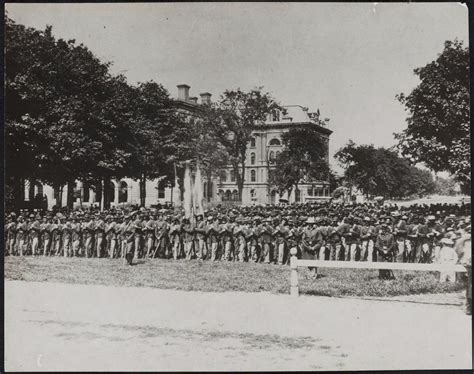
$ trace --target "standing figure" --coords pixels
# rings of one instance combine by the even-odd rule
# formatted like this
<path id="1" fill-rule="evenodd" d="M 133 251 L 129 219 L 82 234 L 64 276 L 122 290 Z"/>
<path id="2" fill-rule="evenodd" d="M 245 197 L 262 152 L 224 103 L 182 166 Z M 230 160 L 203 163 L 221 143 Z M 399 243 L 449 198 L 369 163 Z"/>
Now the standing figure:
<path id="1" fill-rule="evenodd" d="M 196 222 L 197 222 L 195 230 L 195 239 L 194 246 L 196 254 L 198 260 L 202 260 L 206 255 L 207 251 L 206 250 L 206 225 L 204 221 L 204 218 L 202 214 L 198 214 L 196 217 Z"/>
<path id="2" fill-rule="evenodd" d="M 195 234 L 195 228 L 188 218 L 184 218 L 182 222 L 183 222 L 182 231 L 183 241 L 185 254 L 185 258 L 190 261 L 193 255 L 193 245 Z"/>
<path id="3" fill-rule="evenodd" d="M 274 230 L 271 225 L 272 219 L 267 217 L 261 227 L 260 236 L 261 256 L 260 260 L 267 264 L 269 264 L 272 258 L 271 248 L 272 236 Z"/>
<path id="4" fill-rule="evenodd" d="M 91 257 L 93 254 L 93 250 L 94 246 L 93 245 L 95 230 L 95 223 L 90 216 L 86 215 L 85 218 L 86 223 L 83 229 L 83 235 L 85 242 L 84 244 L 85 254 L 87 258 Z"/>
<path id="5" fill-rule="evenodd" d="M 29 228 L 30 234 L 31 245 L 32 255 L 35 256 L 40 253 L 39 252 L 39 248 L 40 230 L 40 222 L 41 218 L 38 214 L 32 223 Z"/>
<path id="6" fill-rule="evenodd" d="M 71 255 L 76 257 L 80 255 L 81 251 L 82 231 L 82 226 L 81 219 L 77 216 L 73 218 L 72 231 L 72 248 Z"/>
<path id="7" fill-rule="evenodd" d="M 96 215 L 95 232 L 95 238 L 96 254 L 97 258 L 101 258 L 104 243 L 105 235 L 105 223 L 101 216 L 98 214 Z"/>
<path id="8" fill-rule="evenodd" d="M 306 222 L 306 227 L 303 232 L 302 241 L 302 259 L 311 260 L 316 259 L 316 250 L 318 246 L 318 242 L 317 238 L 318 234 L 318 230 L 315 225 L 316 221 L 315 221 L 314 217 L 309 217 Z M 317 275 L 317 267 L 308 267 L 310 274 L 310 279 L 316 279 Z"/>
<path id="9" fill-rule="evenodd" d="M 11 216 L 11 220 L 7 226 L 7 250 L 10 256 L 11 255 L 16 255 L 15 244 L 17 230 L 16 215 L 15 213 L 11 213 L 10 218 Z"/>
<path id="10" fill-rule="evenodd" d="M 51 226 L 52 222 L 51 217 L 49 217 L 45 216 L 40 226 L 41 244 L 43 256 L 45 256 L 49 254 L 51 242 Z"/>
<path id="11" fill-rule="evenodd" d="M 228 224 L 226 218 L 222 216 L 221 221 L 221 236 L 223 253 L 221 259 L 223 261 L 230 261 L 232 252 L 233 238 L 233 232 L 232 227 L 229 222 Z"/>
<path id="12" fill-rule="evenodd" d="M 144 240 L 144 245 L 146 249 L 145 258 L 152 258 L 156 252 L 154 249 L 155 241 L 155 222 L 151 216 L 144 216 L 142 224 L 142 232 Z"/>
<path id="13" fill-rule="evenodd" d="M 108 248 L 108 252 L 109 258 L 114 258 L 115 256 L 115 251 L 117 244 L 117 224 L 115 220 L 114 220 L 112 216 L 108 216 L 107 218 L 107 222 L 105 226 L 105 235 L 107 243 Z"/>
<path id="14" fill-rule="evenodd" d="M 51 236 L 52 240 L 51 255 L 59 256 L 61 248 L 62 232 L 62 226 L 59 219 L 56 219 L 51 225 Z"/>
<path id="15" fill-rule="evenodd" d="M 392 262 L 393 250 L 396 245 L 394 237 L 390 230 L 388 225 L 385 223 L 381 225 L 381 231 L 378 235 L 375 246 L 381 256 L 377 257 L 380 259 L 380 262 Z M 391 270 L 381 269 L 379 272 L 379 278 L 386 280 L 395 278 Z"/>
<path id="16" fill-rule="evenodd" d="M 169 232 L 169 236 L 171 243 L 172 247 L 173 259 L 176 260 L 180 257 L 181 251 L 181 226 L 178 218 L 176 216 L 172 221 L 172 223 Z"/>
<path id="17" fill-rule="evenodd" d="M 64 257 L 68 257 L 70 253 L 72 238 L 72 228 L 70 220 L 62 220 L 62 247 L 63 255 Z"/>
<path id="18" fill-rule="evenodd" d="M 134 233 L 134 259 L 137 259 L 142 257 L 142 246 L 144 235 L 144 223 L 143 216 L 140 216 L 138 213 L 133 223 Z"/>
<path id="19" fill-rule="evenodd" d="M 275 263 L 282 265 L 284 261 L 287 248 L 287 242 L 289 233 L 288 222 L 287 218 L 283 218 L 281 222 L 276 228 L 273 233 L 275 240 Z"/>

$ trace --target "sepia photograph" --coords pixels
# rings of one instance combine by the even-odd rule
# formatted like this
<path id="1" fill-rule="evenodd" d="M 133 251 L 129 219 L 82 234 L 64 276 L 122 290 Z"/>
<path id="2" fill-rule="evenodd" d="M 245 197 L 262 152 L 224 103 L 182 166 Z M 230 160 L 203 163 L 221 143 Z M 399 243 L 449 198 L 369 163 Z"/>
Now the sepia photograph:
<path id="1" fill-rule="evenodd" d="M 305 371 L 472 370 L 471 174 L 469 8 L 464 3 L 375 3 L 222 2 L 98 3 L 6 3 L 4 22 L 4 372 L 65 371 Z"/>

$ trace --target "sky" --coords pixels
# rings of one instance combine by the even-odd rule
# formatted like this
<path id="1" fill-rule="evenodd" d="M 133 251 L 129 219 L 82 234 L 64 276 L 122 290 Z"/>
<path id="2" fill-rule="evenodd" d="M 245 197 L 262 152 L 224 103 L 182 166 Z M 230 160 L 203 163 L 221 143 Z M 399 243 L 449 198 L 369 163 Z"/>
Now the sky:
<path id="1" fill-rule="evenodd" d="M 420 82 L 412 70 L 434 60 L 443 49 L 444 41 L 458 38 L 468 45 L 468 9 L 459 3 L 165 3 L 105 4 L 5 4 L 7 15 L 18 23 L 40 29 L 52 24 L 56 38 L 72 39 L 84 44 L 101 59 L 113 62 L 112 73 L 123 73 L 131 84 L 152 80 L 162 84 L 174 97 L 178 95 L 176 85 L 185 83 L 191 86 L 190 96 L 198 96 L 202 92 L 211 92 L 215 101 L 224 90 L 240 88 L 246 90 L 261 86 L 283 105 L 299 104 L 314 112 L 319 108 L 322 118 L 330 118 L 329 126 L 333 132 L 330 142 L 331 164 L 339 169 L 333 158 L 334 153 L 351 139 L 358 144 L 371 144 L 388 147 L 396 144 L 392 134 L 405 129 L 407 113 L 394 96 L 400 92 L 408 93 Z"/>

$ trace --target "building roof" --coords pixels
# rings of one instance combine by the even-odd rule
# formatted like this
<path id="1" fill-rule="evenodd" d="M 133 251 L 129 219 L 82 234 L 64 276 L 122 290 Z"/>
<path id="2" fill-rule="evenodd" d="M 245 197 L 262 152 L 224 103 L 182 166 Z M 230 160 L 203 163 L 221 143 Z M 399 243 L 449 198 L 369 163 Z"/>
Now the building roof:
<path id="1" fill-rule="evenodd" d="M 274 121 L 268 120 L 263 124 L 257 125 L 258 128 L 265 127 L 263 128 L 273 127 L 277 128 L 295 126 L 301 125 L 304 126 L 310 125 L 312 126 L 316 126 L 321 133 L 328 135 L 334 132 L 327 127 L 327 122 L 320 120 L 319 116 L 319 112 L 309 112 L 308 108 L 298 105 L 287 105 L 282 107 L 285 111 L 285 113 L 280 113 L 280 117 L 278 121 Z"/>

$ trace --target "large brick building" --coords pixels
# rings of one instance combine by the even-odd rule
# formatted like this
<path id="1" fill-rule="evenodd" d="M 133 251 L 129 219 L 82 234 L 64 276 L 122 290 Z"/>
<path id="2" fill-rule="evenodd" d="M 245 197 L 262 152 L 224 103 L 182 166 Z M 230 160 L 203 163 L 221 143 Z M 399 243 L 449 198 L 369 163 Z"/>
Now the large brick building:
<path id="1" fill-rule="evenodd" d="M 303 202 L 311 200 L 328 198 L 330 193 L 328 181 L 306 181 L 301 183 L 298 190 L 293 190 L 290 196 L 286 193 L 282 197 L 268 182 L 268 172 L 272 167 L 272 161 L 283 148 L 281 137 L 283 133 L 296 126 L 311 126 L 316 128 L 329 145 L 329 137 L 332 132 L 322 121 L 317 121 L 317 114 L 309 112 L 307 108 L 297 105 L 284 106 L 285 114 L 279 111 L 275 111 L 269 115 L 264 124 L 256 125 L 252 134 L 252 138 L 247 148 L 247 161 L 244 187 L 241 203 L 238 199 L 237 185 L 231 168 L 225 171 L 224 177 L 214 179 L 209 186 L 203 181 L 204 197 L 207 203 L 241 204 L 266 204 L 278 203 L 281 197 L 291 202 Z M 124 178 L 119 180 L 113 180 L 109 187 L 112 196 L 111 205 L 134 204 L 140 204 L 139 183 L 129 178 Z M 158 179 L 146 182 L 146 206 L 169 202 L 180 203 L 180 193 L 178 189 L 170 186 L 160 186 Z M 200 103 L 197 97 L 189 96 L 190 88 L 187 84 L 178 85 L 178 96 L 175 101 L 176 109 L 192 116 L 199 110 L 199 106 L 210 102 L 211 94 L 206 92 L 200 94 Z M 61 205 L 66 205 L 67 193 L 67 185 L 62 192 L 56 191 L 51 187 L 37 183 L 34 187 L 34 194 L 29 193 L 29 185 L 25 184 L 25 199 L 38 194 L 46 196 L 49 208 L 59 203 L 58 199 L 62 200 Z M 78 181 L 76 185 L 76 205 L 80 204 L 87 205 L 100 203 L 100 199 L 92 189 Z"/>

